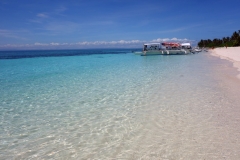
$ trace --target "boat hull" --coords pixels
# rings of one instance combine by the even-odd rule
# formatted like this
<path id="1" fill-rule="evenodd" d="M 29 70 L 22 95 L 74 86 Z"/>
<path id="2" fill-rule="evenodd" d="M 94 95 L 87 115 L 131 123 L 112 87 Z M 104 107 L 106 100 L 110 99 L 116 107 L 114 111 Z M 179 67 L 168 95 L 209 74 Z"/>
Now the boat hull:
<path id="1" fill-rule="evenodd" d="M 187 50 L 156 50 L 154 51 L 143 51 L 141 55 L 145 56 L 148 55 L 183 55 L 191 53 Z"/>

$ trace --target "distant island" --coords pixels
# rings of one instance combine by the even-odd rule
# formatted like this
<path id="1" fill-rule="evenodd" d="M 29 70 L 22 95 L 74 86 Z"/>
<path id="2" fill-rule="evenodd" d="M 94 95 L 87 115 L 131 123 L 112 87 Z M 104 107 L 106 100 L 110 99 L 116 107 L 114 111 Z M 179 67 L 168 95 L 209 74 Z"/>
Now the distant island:
<path id="1" fill-rule="evenodd" d="M 216 38 L 212 40 L 210 39 L 204 40 L 200 40 L 200 42 L 198 42 L 198 46 L 201 47 L 211 47 L 209 48 L 214 47 L 233 47 L 240 46 L 240 31 L 239 29 L 237 33 L 236 30 L 232 35 L 231 37 L 223 37 L 222 39 L 218 39 Z"/>

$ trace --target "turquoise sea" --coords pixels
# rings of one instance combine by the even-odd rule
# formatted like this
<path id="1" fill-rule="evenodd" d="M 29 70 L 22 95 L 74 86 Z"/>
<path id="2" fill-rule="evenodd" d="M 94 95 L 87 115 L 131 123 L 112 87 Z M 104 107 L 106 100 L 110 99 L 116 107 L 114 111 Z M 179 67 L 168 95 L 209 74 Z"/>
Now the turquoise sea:
<path id="1" fill-rule="evenodd" d="M 207 52 L 196 54 L 171 56 L 167 55 L 147 56 L 134 55 L 130 49 L 91 49 L 85 50 L 25 51 L 0 51 L 0 159 L 131 159 L 240 159 L 240 153 L 240 104 L 240 80 L 236 78 L 237 70 L 233 68 L 230 62 L 212 56 Z"/>

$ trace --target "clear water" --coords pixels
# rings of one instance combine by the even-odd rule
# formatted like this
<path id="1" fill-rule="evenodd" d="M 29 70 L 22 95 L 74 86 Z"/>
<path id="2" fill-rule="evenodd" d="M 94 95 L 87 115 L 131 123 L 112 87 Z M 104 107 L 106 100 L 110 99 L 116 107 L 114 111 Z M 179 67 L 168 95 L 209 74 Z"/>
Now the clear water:
<path id="1" fill-rule="evenodd" d="M 49 51 L 30 51 L 26 53 L 14 52 L 2 52 L 0 62 L 0 159 L 240 159 L 240 129 L 238 125 L 240 121 L 239 97 L 240 89 L 239 81 L 236 77 L 236 70 L 231 68 L 231 64 L 226 61 L 213 57 L 206 53 L 192 55 L 170 56 L 141 56 L 132 54 L 130 50 L 86 50 L 82 51 L 50 51 L 54 53 L 49 55 Z"/>

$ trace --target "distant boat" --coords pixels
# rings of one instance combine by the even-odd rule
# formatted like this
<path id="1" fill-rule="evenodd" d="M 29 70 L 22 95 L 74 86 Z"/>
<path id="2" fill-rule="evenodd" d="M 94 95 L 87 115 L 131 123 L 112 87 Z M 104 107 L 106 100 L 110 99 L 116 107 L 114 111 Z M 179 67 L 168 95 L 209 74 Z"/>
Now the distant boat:
<path id="1" fill-rule="evenodd" d="M 143 44 L 143 48 L 142 52 L 134 52 L 135 54 L 144 56 L 149 55 L 185 55 L 191 53 L 189 52 L 191 51 L 186 48 L 182 48 L 181 44 L 177 43 L 165 42 L 163 43 L 147 43 Z"/>
<path id="2" fill-rule="evenodd" d="M 200 49 L 194 49 L 194 51 L 199 52 L 203 51 Z"/>
<path id="3" fill-rule="evenodd" d="M 200 52 L 203 51 L 199 48 L 194 48 L 193 51 L 196 52 Z"/>

